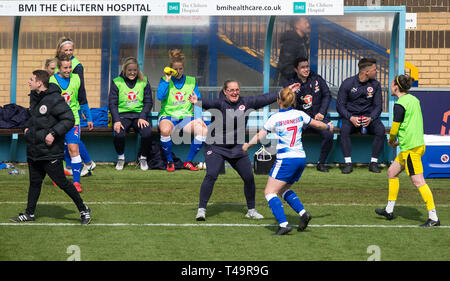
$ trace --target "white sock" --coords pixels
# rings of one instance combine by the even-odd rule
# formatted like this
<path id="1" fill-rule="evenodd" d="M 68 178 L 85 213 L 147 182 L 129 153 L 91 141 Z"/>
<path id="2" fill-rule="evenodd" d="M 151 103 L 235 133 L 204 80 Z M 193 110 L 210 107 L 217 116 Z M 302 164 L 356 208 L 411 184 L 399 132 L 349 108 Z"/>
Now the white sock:
<path id="1" fill-rule="evenodd" d="M 161 142 L 167 142 L 171 141 L 171 136 L 170 135 L 168 136 L 161 136 L 160 139 Z"/>
<path id="2" fill-rule="evenodd" d="M 198 135 L 196 135 L 195 138 L 198 142 L 205 142 L 206 140 L 206 136 Z"/>
<path id="3" fill-rule="evenodd" d="M 351 157 L 346 157 L 344 158 L 345 162 L 346 163 L 352 163 L 352 161 Z"/>
<path id="4" fill-rule="evenodd" d="M 270 194 L 265 195 L 265 197 L 268 203 L 272 198 L 277 197 L 277 194 L 273 193 L 272 193 L 268 193 Z"/>
<path id="5" fill-rule="evenodd" d="M 387 211 L 385 212 L 392 213 L 395 205 L 396 201 L 388 201 L 388 203 L 385 210 Z"/>
<path id="6" fill-rule="evenodd" d="M 438 221 L 438 217 L 437 216 L 436 211 L 437 210 L 433 209 L 428 211 L 429 215 L 429 219 L 430 219 L 434 221 Z"/>
<path id="7" fill-rule="evenodd" d="M 278 225 L 281 227 L 287 227 L 288 223 L 289 222 L 284 222 Z"/>
<path id="8" fill-rule="evenodd" d="M 119 155 L 118 154 L 118 159 L 121 160 L 125 160 L 125 155 L 123 154 Z"/>
<path id="9" fill-rule="evenodd" d="M 378 158 L 373 158 L 372 156 L 371 161 L 372 162 L 378 163 L 376 162 L 378 162 Z"/>
<path id="10" fill-rule="evenodd" d="M 146 156 L 142 156 L 141 154 L 140 159 L 145 160 L 148 158 Z"/>
<path id="11" fill-rule="evenodd" d="M 299 214 L 301 216 L 307 211 L 304 209 L 300 211 Z"/>

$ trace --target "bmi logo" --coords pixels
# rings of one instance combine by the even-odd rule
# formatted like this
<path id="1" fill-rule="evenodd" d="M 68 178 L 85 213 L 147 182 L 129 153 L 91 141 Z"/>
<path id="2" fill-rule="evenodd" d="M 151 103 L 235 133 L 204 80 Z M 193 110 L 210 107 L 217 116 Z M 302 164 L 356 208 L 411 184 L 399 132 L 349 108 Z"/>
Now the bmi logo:
<path id="1" fill-rule="evenodd" d="M 180 14 L 180 2 L 168 2 L 167 11 L 168 14 Z"/>
<path id="2" fill-rule="evenodd" d="M 304 13 L 302 14 L 306 13 L 306 2 L 294 2 L 293 5 L 294 5 L 293 8 L 293 13 Z"/>
<path id="3" fill-rule="evenodd" d="M 450 158 L 449 155 L 445 154 L 444 154 L 442 155 L 441 156 L 441 160 L 444 164 L 445 163 L 449 162 Z"/>

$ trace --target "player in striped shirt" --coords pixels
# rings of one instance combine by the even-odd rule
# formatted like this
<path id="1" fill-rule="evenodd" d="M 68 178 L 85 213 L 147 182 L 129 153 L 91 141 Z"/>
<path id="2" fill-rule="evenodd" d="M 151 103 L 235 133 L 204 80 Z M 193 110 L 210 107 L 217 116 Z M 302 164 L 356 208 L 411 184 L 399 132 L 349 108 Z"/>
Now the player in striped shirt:
<path id="1" fill-rule="evenodd" d="M 279 104 L 280 110 L 269 118 L 265 124 L 263 129 L 248 142 L 243 145 L 243 150 L 246 151 L 252 146 L 265 137 L 269 133 L 273 133 L 278 137 L 277 152 L 277 159 L 270 173 L 265 190 L 265 196 L 271 210 L 280 225 L 275 235 L 284 235 L 291 231 L 292 227 L 289 225 L 284 212 L 282 202 L 278 195 L 279 195 L 292 207 L 294 211 L 300 215 L 300 222 L 297 231 L 305 230 L 312 216 L 305 210 L 301 202 L 293 190 L 290 189 L 291 185 L 299 180 L 306 164 L 306 157 L 302 142 L 302 133 L 303 127 L 311 126 L 317 129 L 333 131 L 334 128 L 331 122 L 327 124 L 313 119 L 304 112 L 294 109 L 295 105 L 295 89 L 301 85 L 299 84 L 292 88 L 284 88 L 278 95 L 277 103 Z"/>

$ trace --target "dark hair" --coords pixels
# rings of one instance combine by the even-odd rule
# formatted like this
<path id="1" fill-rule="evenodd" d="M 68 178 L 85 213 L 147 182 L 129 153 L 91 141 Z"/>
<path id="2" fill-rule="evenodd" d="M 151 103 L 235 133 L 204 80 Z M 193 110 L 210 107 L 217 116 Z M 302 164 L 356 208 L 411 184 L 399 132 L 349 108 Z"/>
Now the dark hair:
<path id="1" fill-rule="evenodd" d="M 413 78 L 408 75 L 399 75 L 394 78 L 394 84 L 398 86 L 400 92 L 406 92 L 411 88 L 414 81 L 414 78 Z"/>
<path id="2" fill-rule="evenodd" d="M 36 70 L 31 73 L 36 77 L 36 81 L 41 81 L 46 89 L 47 88 L 49 87 L 49 77 L 50 79 L 48 72 L 44 70 Z"/>
<path id="3" fill-rule="evenodd" d="M 361 71 L 368 67 L 372 66 L 372 65 L 376 64 L 376 59 L 372 58 L 362 58 L 358 63 L 358 67 L 360 72 Z"/>
<path id="4" fill-rule="evenodd" d="M 70 56 L 63 53 L 62 53 L 57 57 L 58 61 L 57 63 L 58 69 L 61 69 L 62 64 L 61 63 L 62 61 L 66 61 L 71 62 L 71 58 Z"/>
<path id="5" fill-rule="evenodd" d="M 293 64 L 294 68 L 297 68 L 299 63 L 306 61 L 308 62 L 309 61 L 308 58 L 304 57 L 298 57 L 294 60 Z"/>
<path id="6" fill-rule="evenodd" d="M 302 19 L 304 19 L 308 21 L 309 23 L 309 18 L 305 16 L 299 16 L 297 17 L 293 17 L 290 19 L 289 20 L 289 27 L 290 25 L 291 29 L 295 29 L 295 25 Z"/>
<path id="7" fill-rule="evenodd" d="M 228 84 L 234 82 L 238 84 L 239 87 L 240 85 L 240 83 L 236 80 L 229 79 L 231 80 L 227 80 L 224 82 L 222 90 L 225 92 L 225 91 L 228 87 Z"/>

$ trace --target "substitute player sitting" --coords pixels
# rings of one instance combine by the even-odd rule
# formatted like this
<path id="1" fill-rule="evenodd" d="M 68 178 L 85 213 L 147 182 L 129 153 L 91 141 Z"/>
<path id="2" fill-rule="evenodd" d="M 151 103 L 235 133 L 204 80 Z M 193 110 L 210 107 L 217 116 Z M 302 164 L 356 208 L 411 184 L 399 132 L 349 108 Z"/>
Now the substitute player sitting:
<path id="1" fill-rule="evenodd" d="M 171 135 L 176 127 L 186 133 L 194 134 L 194 139 L 191 144 L 189 153 L 183 165 L 186 169 L 193 171 L 199 170 L 192 163 L 192 161 L 203 145 L 206 139 L 207 129 L 206 125 L 201 118 L 201 108 L 195 108 L 189 101 L 189 96 L 193 93 L 200 98 L 201 97 L 195 77 L 184 75 L 185 56 L 179 49 L 169 50 L 169 61 L 170 69 L 169 73 L 164 72 L 164 77 L 161 78 L 157 91 L 157 98 L 162 102 L 158 122 L 161 135 L 160 140 L 161 146 L 167 161 L 167 171 L 171 172 L 175 171 L 174 161 L 172 155 L 172 142 Z"/>
<path id="2" fill-rule="evenodd" d="M 298 197 L 289 187 L 300 179 L 306 164 L 306 155 L 301 141 L 303 126 L 311 126 L 317 129 L 333 131 L 332 121 L 327 124 L 313 119 L 305 112 L 294 109 L 295 105 L 295 92 L 301 84 L 297 84 L 292 89 L 288 88 L 284 88 L 278 95 L 277 102 L 280 108 L 279 112 L 272 115 L 264 125 L 263 129 L 258 132 L 249 142 L 244 144 L 242 149 L 246 151 L 253 145 L 257 143 L 266 136 L 269 132 L 273 132 L 278 138 L 276 161 L 270 172 L 265 191 L 265 196 L 271 210 L 280 225 L 275 235 L 284 235 L 291 231 L 292 227 L 289 225 L 284 212 L 282 202 L 278 195 L 282 197 L 300 217 L 300 222 L 297 230 L 301 231 L 305 230 L 312 216 L 306 211 Z"/>
<path id="3" fill-rule="evenodd" d="M 393 212 L 399 189 L 399 180 L 398 175 L 405 169 L 413 184 L 417 188 L 425 203 L 429 214 L 429 219 L 420 227 L 428 227 L 439 226 L 440 222 L 437 216 L 433 197 L 432 193 L 423 176 L 423 168 L 421 159 L 425 152 L 425 148 L 423 124 L 423 119 L 419 100 L 408 92 L 414 80 L 407 75 L 399 75 L 392 80 L 391 85 L 391 96 L 397 96 L 398 100 L 394 106 L 394 115 L 388 144 L 395 148 L 399 145 L 401 151 L 388 169 L 389 192 L 387 205 L 385 209 L 376 209 L 375 212 L 379 215 L 384 216 L 389 220 L 393 219 Z"/>

